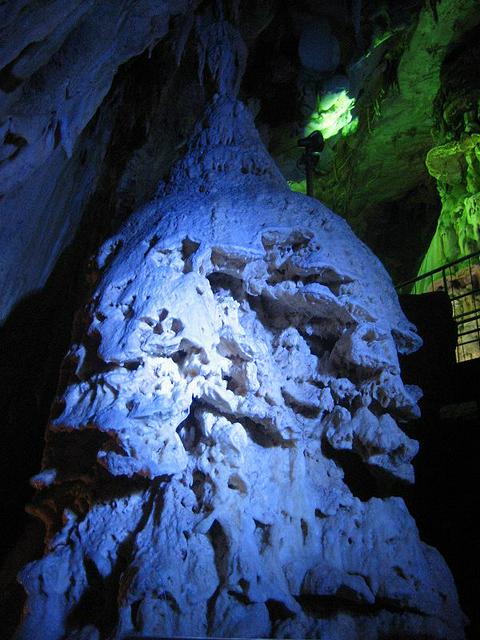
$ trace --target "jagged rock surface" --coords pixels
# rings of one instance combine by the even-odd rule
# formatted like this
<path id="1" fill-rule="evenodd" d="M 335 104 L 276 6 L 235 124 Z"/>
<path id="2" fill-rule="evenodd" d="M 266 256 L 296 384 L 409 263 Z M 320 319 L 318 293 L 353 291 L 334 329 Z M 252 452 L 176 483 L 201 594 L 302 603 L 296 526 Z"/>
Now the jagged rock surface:
<path id="1" fill-rule="evenodd" d="M 102 122 L 102 129 L 91 136 L 85 136 L 85 130 L 107 94 L 119 67 L 131 58 L 156 45 L 168 32 L 172 18 L 194 8 L 196 3 L 185 0 L 108 0 L 47 0 L 40 2 L 10 0 L 0 5 L 0 207 L 4 223 L 0 229 L 0 276 L 2 283 L 0 294 L 0 322 L 6 317 L 15 303 L 28 293 L 43 286 L 60 253 L 73 238 L 86 202 L 94 191 L 109 138 L 109 122 Z"/>
<path id="2" fill-rule="evenodd" d="M 123 638 L 127 635 L 360 638 L 463 638 L 463 621 L 450 572 L 436 550 L 421 542 L 414 522 L 400 498 L 361 500 L 353 494 L 330 451 L 351 449 L 375 470 L 411 483 L 417 443 L 406 436 L 396 423 L 417 415 L 418 389 L 403 385 L 396 353 L 416 350 L 421 342 L 401 311 L 389 277 L 377 259 L 355 237 L 345 222 L 315 200 L 291 192 L 260 142 L 247 109 L 231 98 L 217 98 L 197 129 L 184 160 L 174 168 L 169 184 L 161 186 L 157 199 L 137 213 L 102 249 L 97 259 L 101 274 L 91 303 L 79 319 L 87 329 L 66 359 L 66 383 L 48 431 L 43 469 L 33 480 L 40 490 L 35 508 L 49 528 L 46 556 L 23 569 L 21 580 L 28 594 L 26 616 L 16 638 Z"/>

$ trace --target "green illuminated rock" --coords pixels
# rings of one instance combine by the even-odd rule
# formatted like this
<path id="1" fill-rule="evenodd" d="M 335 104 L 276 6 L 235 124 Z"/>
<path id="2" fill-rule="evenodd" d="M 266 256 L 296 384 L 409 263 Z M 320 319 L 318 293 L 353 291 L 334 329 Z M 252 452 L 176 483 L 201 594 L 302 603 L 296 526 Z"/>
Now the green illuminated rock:
<path id="1" fill-rule="evenodd" d="M 384 33 L 385 37 L 375 37 L 366 53 L 346 68 L 349 93 L 325 105 L 321 95 L 311 109 L 306 132 L 316 128 L 321 130 L 327 142 L 320 161 L 315 187 L 315 196 L 345 217 L 359 235 L 380 257 L 397 281 L 402 281 L 415 275 L 430 243 L 421 272 L 474 250 L 478 245 L 478 172 L 475 168 L 479 151 L 457 151 L 462 157 L 458 171 L 458 184 L 450 183 L 454 176 L 449 177 L 448 192 L 439 185 L 440 203 L 435 198 L 436 186 L 431 169 L 436 162 L 457 163 L 454 157 L 447 159 L 444 151 L 432 151 L 448 142 L 448 131 L 458 139 L 461 133 L 474 141 L 477 114 L 466 91 L 452 90 L 441 114 L 437 113 L 436 100 L 445 89 L 444 64 L 455 48 L 463 46 L 470 31 L 479 24 L 478 0 L 442 0 L 433 11 L 427 3 L 412 21 Z M 298 189 L 304 176 L 295 163 L 299 153 L 295 144 L 300 134 L 274 131 L 271 138 L 271 150 L 284 174 Z M 435 131 L 439 114 L 444 120 L 445 131 Z M 347 105 L 348 95 L 356 98 L 355 105 Z M 349 124 L 341 120 L 347 115 L 354 116 Z M 462 72 L 453 74 L 461 85 Z M 432 239 L 440 212 L 439 229 Z M 425 160 L 428 153 L 430 164 L 427 170 Z"/>
<path id="2" fill-rule="evenodd" d="M 352 113 L 355 104 L 355 100 L 348 94 L 348 80 L 340 77 L 334 77 L 324 84 L 323 90 L 320 94 L 316 96 L 316 103 L 315 108 L 305 128 L 305 135 L 308 135 L 317 130 L 321 131 L 324 139 L 328 139 L 347 129 L 351 130 L 351 125 L 355 122 Z"/>
<path id="3" fill-rule="evenodd" d="M 460 141 L 453 141 L 433 148 L 427 155 L 426 165 L 430 175 L 436 179 L 442 206 L 437 228 L 427 252 L 420 267 L 419 276 L 447 263 L 480 250 L 480 134 L 473 134 Z"/>

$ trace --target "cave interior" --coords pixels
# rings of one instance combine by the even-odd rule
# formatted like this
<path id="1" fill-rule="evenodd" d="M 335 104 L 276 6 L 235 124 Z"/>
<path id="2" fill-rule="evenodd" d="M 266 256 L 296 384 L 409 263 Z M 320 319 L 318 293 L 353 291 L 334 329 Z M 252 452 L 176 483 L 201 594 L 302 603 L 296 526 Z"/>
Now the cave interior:
<path id="1" fill-rule="evenodd" d="M 58 391 L 69 372 L 63 360 L 69 346 L 84 332 L 87 321 L 79 311 L 90 299 L 99 278 L 93 255 L 144 205 L 161 194 L 174 164 L 182 159 L 195 126 L 216 93 L 231 92 L 241 100 L 252 117 L 261 140 L 293 193 L 306 193 L 305 154 L 298 140 L 320 130 L 324 145 L 313 161 L 313 197 L 341 216 L 384 265 L 395 285 L 402 285 L 400 302 L 407 317 L 416 325 L 424 344 L 417 353 L 400 358 L 403 380 L 422 389 L 421 416 L 409 423 L 408 432 L 421 443 L 414 463 L 416 482 L 411 487 L 368 476 L 347 454 L 341 464 L 361 499 L 394 494 L 403 496 L 425 542 L 439 549 L 453 573 L 462 608 L 470 620 L 467 637 L 479 637 L 480 623 L 477 604 L 479 547 L 473 515 L 478 477 L 479 375 L 480 351 L 478 310 L 474 321 L 473 342 L 459 354 L 450 298 L 474 291 L 459 313 L 480 309 L 480 74 L 480 7 L 477 0 L 291 0 L 152 0 L 105 2 L 101 0 L 7 0 L 0 3 L 0 275 L 0 366 L 3 446 L 1 515 L 2 553 L 0 614 L 6 637 L 18 626 L 25 594 L 15 578 L 22 565 L 42 555 L 43 524 L 33 516 L 31 479 L 41 467 L 45 432 Z M 221 65 L 211 44 L 211 25 L 220 20 L 235 26 L 232 39 L 234 79 L 226 89 L 212 70 Z M 437 271 L 451 262 L 448 272 Z"/>

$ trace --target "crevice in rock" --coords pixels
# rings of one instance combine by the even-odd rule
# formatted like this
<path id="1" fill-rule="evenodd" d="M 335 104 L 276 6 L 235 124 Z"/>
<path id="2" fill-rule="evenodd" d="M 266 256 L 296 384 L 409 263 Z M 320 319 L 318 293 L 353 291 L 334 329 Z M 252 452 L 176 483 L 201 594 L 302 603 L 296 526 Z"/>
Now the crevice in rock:
<path id="1" fill-rule="evenodd" d="M 186 451 L 192 452 L 200 441 L 201 437 L 201 432 L 198 423 L 198 421 L 195 416 L 195 410 L 199 402 L 193 401 L 190 407 L 190 410 L 188 415 L 179 425 L 176 430 Z"/>
<path id="2" fill-rule="evenodd" d="M 254 519 L 255 527 L 255 537 L 261 553 L 271 544 L 271 525 L 264 523 Z"/>
<path id="3" fill-rule="evenodd" d="M 193 509 L 195 513 L 205 512 L 209 512 L 213 509 L 211 505 L 214 493 L 214 487 L 210 478 L 203 472 L 199 470 L 195 470 L 192 475 L 192 483 L 191 487 L 196 497 L 197 503 Z"/>
<path id="4" fill-rule="evenodd" d="M 80 367 L 77 370 L 76 375 L 79 380 L 86 380 L 92 376 L 108 372 L 113 370 L 119 367 L 119 363 L 110 362 L 110 363 L 105 362 L 99 355 L 98 351 L 101 341 L 101 335 L 97 330 L 84 336 L 83 343 L 85 347 L 85 355 Z"/>
<path id="5" fill-rule="evenodd" d="M 80 628 L 89 624 L 93 624 L 99 628 L 102 639 L 108 638 L 118 623 L 118 610 L 117 603 L 123 580 L 128 578 L 126 570 L 129 566 L 136 538 L 144 528 L 152 512 L 156 507 L 161 489 L 161 480 L 158 479 L 150 485 L 150 491 L 143 507 L 142 514 L 134 529 L 118 546 L 116 558 L 112 571 L 108 576 L 102 577 L 92 559 L 84 556 L 83 559 L 88 585 L 78 602 L 70 612 L 68 617 L 67 626 L 71 629 Z"/>
<path id="6" fill-rule="evenodd" d="M 288 447 L 292 446 L 282 438 L 280 434 L 274 432 L 266 427 L 262 424 L 258 424 L 249 418 L 236 416 L 236 420 L 244 427 L 250 438 L 255 444 L 264 448 L 277 447 Z"/>
<path id="7" fill-rule="evenodd" d="M 307 402 L 303 403 L 293 398 L 286 390 L 282 390 L 282 395 L 284 399 L 285 403 L 294 413 L 302 416 L 307 419 L 314 419 L 319 416 L 320 411 L 320 407 L 310 406 Z"/>
<path id="8" fill-rule="evenodd" d="M 330 335 L 326 332 L 321 331 L 317 329 L 315 334 L 311 335 L 299 326 L 300 333 L 310 349 L 310 352 L 318 358 L 322 358 L 331 353 L 338 339 L 339 335 Z"/>
<path id="9" fill-rule="evenodd" d="M 301 528 L 303 541 L 304 545 L 306 544 L 309 530 L 308 523 L 302 518 L 300 521 Z"/>
<path id="10" fill-rule="evenodd" d="M 228 488 L 237 491 L 243 495 L 247 495 L 248 489 L 246 483 L 238 474 L 234 474 L 229 477 L 227 484 Z"/>
<path id="11" fill-rule="evenodd" d="M 229 540 L 227 535 L 220 523 L 215 519 L 207 534 L 214 551 L 215 560 L 215 564 L 217 571 L 219 581 L 221 587 L 229 573 Z"/>
<path id="12" fill-rule="evenodd" d="M 182 250 L 181 252 L 184 263 L 183 273 L 188 273 L 192 271 L 192 258 L 195 254 L 200 246 L 200 242 L 193 241 L 187 237 L 182 242 Z"/>
<path id="13" fill-rule="evenodd" d="M 243 300 L 245 296 L 242 285 L 242 280 L 228 273 L 217 271 L 206 275 L 214 294 L 220 293 L 223 291 L 229 293 L 235 300 L 239 301 Z"/>
<path id="14" fill-rule="evenodd" d="M 28 144 L 27 140 L 22 136 L 11 132 L 7 132 L 4 137 L 3 144 L 15 147 L 15 149 L 10 155 L 7 160 L 11 161 L 14 160 L 16 156 L 20 153 L 22 148 Z"/>
<path id="15" fill-rule="evenodd" d="M 131 604 L 131 611 L 130 615 L 132 624 L 134 629 L 137 631 L 141 631 L 141 626 L 139 620 L 139 610 L 142 603 L 142 600 L 138 600 Z"/>
<path id="16" fill-rule="evenodd" d="M 363 615 L 374 615 L 385 611 L 391 613 L 410 613 L 425 617 L 426 613 L 418 609 L 391 600 L 379 598 L 372 604 L 365 602 L 355 602 L 337 595 L 333 596 L 311 595 L 302 595 L 295 598 L 307 614 L 315 618 L 323 619 L 336 616 L 342 613 L 358 616 Z"/>
<path id="17" fill-rule="evenodd" d="M 374 497 L 383 497 L 389 494 L 378 485 L 375 479 L 358 454 L 349 450 L 339 450 L 335 449 L 324 439 L 322 442 L 322 451 L 326 458 L 333 460 L 342 470 L 344 474 L 344 481 L 353 494 L 363 501 L 367 501 Z"/>
<path id="18" fill-rule="evenodd" d="M 44 462 L 44 467 L 57 469 L 57 481 L 62 481 L 85 477 L 98 468 L 97 455 L 100 450 L 109 450 L 124 454 L 124 451 L 113 436 L 97 429 L 92 426 L 78 430 L 59 429 L 48 433 Z"/>
<path id="19" fill-rule="evenodd" d="M 269 613 L 269 615 L 272 625 L 279 622 L 279 621 L 283 621 L 294 617 L 295 615 L 284 603 L 278 600 L 274 599 L 268 599 L 265 603 Z"/>
<path id="20" fill-rule="evenodd" d="M 112 616 L 112 611 L 108 611 L 108 581 L 101 576 L 95 563 L 89 558 L 84 556 L 82 560 L 88 586 L 79 601 L 74 610 L 70 615 L 67 623 L 73 628 L 81 627 L 87 624 L 92 624 L 96 626 L 103 635 L 112 625 L 112 621 L 108 619 Z"/>
<path id="21" fill-rule="evenodd" d="M 221 585 L 218 585 L 214 592 L 207 601 L 206 610 L 207 612 L 206 617 L 208 634 L 211 635 L 212 631 L 215 627 L 215 610 L 217 601 L 221 593 Z"/>
<path id="22" fill-rule="evenodd" d="M 16 77 L 12 71 L 15 61 L 14 61 L 3 67 L 0 71 L 0 90 L 6 93 L 12 93 L 23 83 L 23 79 Z"/>
<path id="23" fill-rule="evenodd" d="M 246 606 L 252 604 L 252 601 L 244 594 L 237 591 L 232 590 L 228 590 L 227 593 L 240 603 Z"/>

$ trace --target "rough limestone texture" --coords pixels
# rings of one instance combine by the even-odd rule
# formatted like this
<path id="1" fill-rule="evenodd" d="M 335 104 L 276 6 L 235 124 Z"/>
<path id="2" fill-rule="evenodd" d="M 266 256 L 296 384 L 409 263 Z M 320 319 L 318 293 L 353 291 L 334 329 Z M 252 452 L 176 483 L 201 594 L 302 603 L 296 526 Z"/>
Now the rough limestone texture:
<path id="1" fill-rule="evenodd" d="M 477 358 L 480 354 L 480 344 L 471 338 L 478 328 L 476 309 L 480 307 L 480 257 L 478 253 L 480 249 L 480 133 L 474 133 L 463 136 L 461 140 L 449 142 L 435 147 L 428 153 L 426 161 L 428 170 L 437 183 L 437 187 L 442 206 L 436 230 L 419 270 L 419 277 L 451 262 L 457 261 L 468 256 L 472 257 L 457 263 L 445 271 L 445 281 L 441 271 L 412 284 L 412 290 L 418 293 L 445 289 L 445 282 L 453 304 L 454 314 L 457 319 L 459 338 L 457 348 L 457 360 L 461 361 Z M 480 123 L 475 123 L 476 128 L 480 129 Z"/>
<path id="2" fill-rule="evenodd" d="M 336 450 L 349 450 L 379 475 L 412 482 L 417 443 L 405 435 L 398 423 L 417 415 L 418 389 L 403 385 L 396 353 L 416 350 L 421 342 L 400 309 L 392 284 L 380 263 L 341 220 L 316 200 L 291 192 L 262 145 L 247 109 L 234 99 L 216 97 L 197 129 L 184 160 L 175 166 L 170 181 L 159 189 L 158 198 L 136 214 L 98 255 L 99 279 L 91 303 L 78 318 L 79 338 L 65 361 L 64 386 L 48 430 L 43 469 L 33 480 L 40 491 L 34 508 L 48 525 L 45 557 L 28 565 L 19 577 L 29 596 L 17 640 L 89 639 L 158 636 L 190 636 L 370 639 L 403 638 L 461 639 L 464 623 L 450 572 L 438 551 L 421 542 L 414 522 L 400 497 L 362 501 L 353 494 L 336 459 Z"/>
<path id="3" fill-rule="evenodd" d="M 0 229 L 0 323 L 23 296 L 43 286 L 61 252 L 73 238 L 88 198 L 94 191 L 102 163 L 111 123 L 107 119 L 98 133 L 86 138 L 83 134 L 109 91 L 118 68 L 129 59 L 153 47 L 167 35 L 172 19 L 195 9 L 196 1 L 176 0 L 10 0 L 0 3 L 0 214 L 2 218 Z"/>
<path id="4" fill-rule="evenodd" d="M 447 263 L 476 252 L 480 249 L 480 133 L 473 133 L 458 141 L 454 141 L 435 147 L 428 153 L 426 162 L 429 172 L 436 181 L 442 207 L 435 234 L 420 267 L 419 275 L 439 267 Z"/>

